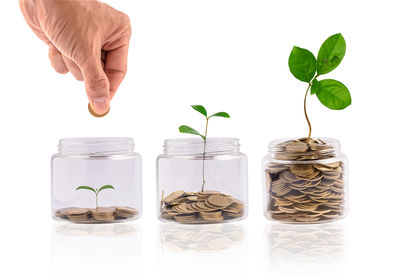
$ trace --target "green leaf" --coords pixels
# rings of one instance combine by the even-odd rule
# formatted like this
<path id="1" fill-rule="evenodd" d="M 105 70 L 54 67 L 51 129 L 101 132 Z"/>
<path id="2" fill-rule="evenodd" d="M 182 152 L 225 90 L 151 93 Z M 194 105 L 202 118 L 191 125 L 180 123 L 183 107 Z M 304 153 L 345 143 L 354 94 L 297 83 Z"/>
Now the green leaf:
<path id="1" fill-rule="evenodd" d="M 315 75 L 316 71 L 316 59 L 314 55 L 309 51 L 305 49 L 294 46 L 292 50 L 289 59 L 289 68 L 291 72 L 298 80 L 309 83 Z"/>
<path id="2" fill-rule="evenodd" d="M 318 75 L 320 75 L 328 73 L 335 69 L 341 62 L 345 55 L 346 49 L 346 43 L 344 37 L 339 33 L 329 37 L 322 45 L 318 53 L 317 62 L 317 71 Z"/>
<path id="3" fill-rule="evenodd" d="M 336 110 L 341 110 L 347 107 L 351 104 L 351 96 L 349 91 L 345 85 L 340 82 L 336 80 L 328 79 L 319 81 L 320 87 L 317 93 L 316 93 L 318 98 L 322 104 L 331 109 Z"/>
<path id="4" fill-rule="evenodd" d="M 230 118 L 230 115 L 228 113 L 224 112 L 220 112 L 216 113 L 210 116 L 210 118 L 213 117 L 217 117 Z"/>
<path id="5" fill-rule="evenodd" d="M 192 105 L 191 107 L 202 114 L 206 117 L 207 117 L 207 112 L 205 108 L 201 105 Z"/>
<path id="6" fill-rule="evenodd" d="M 312 84 L 310 94 L 312 95 L 317 93 L 320 87 L 320 82 L 316 79 L 315 78 L 312 82 Z"/>
<path id="7" fill-rule="evenodd" d="M 76 191 L 79 190 L 83 189 L 92 191 L 96 193 L 96 190 L 94 188 L 87 186 L 80 186 L 76 188 Z"/>
<path id="8" fill-rule="evenodd" d="M 204 140 L 205 138 L 206 137 L 201 134 L 196 130 L 188 126 L 184 125 L 183 125 L 179 127 L 179 131 L 182 133 L 191 134 L 199 136 L 203 138 Z"/>
<path id="9" fill-rule="evenodd" d="M 111 189 L 115 190 L 115 188 L 111 185 L 105 185 L 101 187 L 98 191 L 98 193 L 103 190 L 107 189 Z"/>

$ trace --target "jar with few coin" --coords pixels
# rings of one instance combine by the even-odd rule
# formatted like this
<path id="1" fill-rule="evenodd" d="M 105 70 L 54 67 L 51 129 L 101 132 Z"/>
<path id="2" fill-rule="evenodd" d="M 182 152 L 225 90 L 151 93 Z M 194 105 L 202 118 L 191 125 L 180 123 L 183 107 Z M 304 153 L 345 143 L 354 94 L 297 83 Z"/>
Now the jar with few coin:
<path id="1" fill-rule="evenodd" d="M 286 223 L 322 223 L 337 220 L 345 217 L 348 210 L 348 167 L 347 158 L 341 151 L 339 140 L 327 138 L 320 138 L 314 139 L 302 138 L 300 139 L 287 139 L 272 141 L 269 146 L 269 153 L 263 160 L 264 196 L 264 213 L 266 218 Z"/>
<path id="2" fill-rule="evenodd" d="M 52 215 L 55 220 L 63 220 L 78 223 L 98 223 L 119 222 L 137 219 L 140 217 L 142 209 L 142 177 L 141 156 L 134 152 L 134 142 L 132 138 L 73 138 L 59 140 L 58 153 L 52 156 Z"/>
<path id="3" fill-rule="evenodd" d="M 189 224 L 230 222 L 243 219 L 247 216 L 248 200 L 247 157 L 240 150 L 239 140 L 235 138 L 208 138 L 205 143 L 203 139 L 187 138 L 169 139 L 164 142 L 164 153 L 157 158 L 157 206 L 159 207 L 158 216 L 160 220 Z"/>

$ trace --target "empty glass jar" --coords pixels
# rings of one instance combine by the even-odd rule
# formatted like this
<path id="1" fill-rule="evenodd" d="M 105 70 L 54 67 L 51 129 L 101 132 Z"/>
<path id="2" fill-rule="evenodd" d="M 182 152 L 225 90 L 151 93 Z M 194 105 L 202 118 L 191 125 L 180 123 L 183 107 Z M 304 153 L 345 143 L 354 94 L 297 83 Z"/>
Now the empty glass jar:
<path id="1" fill-rule="evenodd" d="M 134 141 L 130 138 L 73 138 L 60 140 L 58 153 L 52 156 L 52 214 L 54 219 L 81 223 L 112 222 L 117 222 L 136 219 L 140 217 L 142 209 L 141 160 L 140 155 L 134 152 Z"/>
<path id="2" fill-rule="evenodd" d="M 171 221 L 182 223 L 217 223 L 243 219 L 247 216 L 248 193 L 247 170 L 247 157 L 240 150 L 239 140 L 234 138 L 208 138 L 206 143 L 199 138 L 165 140 L 164 153 L 158 157 L 157 162 L 158 183 L 157 187 L 159 212 L 158 216 L 160 220 Z"/>
<path id="3" fill-rule="evenodd" d="M 263 159 L 264 187 L 264 214 L 269 219 L 289 223 L 321 223 L 341 219 L 347 214 L 348 192 L 348 170 L 347 157 L 340 150 L 340 144 L 338 140 L 325 138 L 311 139 L 307 144 L 307 138 L 301 139 L 291 139 L 277 140 L 270 143 L 269 148 L 269 154 Z"/>

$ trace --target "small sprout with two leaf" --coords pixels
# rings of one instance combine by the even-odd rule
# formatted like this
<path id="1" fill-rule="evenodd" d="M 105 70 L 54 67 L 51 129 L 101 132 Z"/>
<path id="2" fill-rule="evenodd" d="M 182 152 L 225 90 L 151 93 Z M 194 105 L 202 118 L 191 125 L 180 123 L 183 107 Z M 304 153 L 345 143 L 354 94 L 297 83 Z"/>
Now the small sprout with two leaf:
<path id="1" fill-rule="evenodd" d="M 215 117 L 230 118 L 229 114 L 225 112 L 218 112 L 212 115 L 208 116 L 207 110 L 201 105 L 192 105 L 191 107 L 195 110 L 204 115 L 205 119 L 206 119 L 206 123 L 204 135 L 200 133 L 196 130 L 189 126 L 185 125 L 183 125 L 179 127 L 179 131 L 182 133 L 191 134 L 199 136 L 203 139 L 204 143 L 203 156 L 202 181 L 203 180 L 201 191 L 204 191 L 205 181 L 205 164 L 206 148 L 208 131 L 208 127 L 210 118 Z"/>
<path id="2" fill-rule="evenodd" d="M 320 102 L 325 106 L 334 110 L 340 110 L 344 109 L 350 105 L 352 100 L 351 99 L 350 92 L 344 84 L 336 80 L 330 79 L 318 80 L 317 78 L 334 70 L 341 62 L 345 55 L 346 49 L 346 43 L 342 35 L 339 33 L 329 37 L 322 45 L 319 50 L 317 58 L 311 52 L 305 49 L 294 46 L 289 58 L 289 67 L 292 74 L 299 80 L 308 84 L 304 100 L 304 112 L 309 128 L 309 132 L 307 140 L 307 144 L 310 144 L 311 134 L 311 124 L 307 114 L 306 105 L 307 96 L 310 90 L 311 95 L 316 94 Z"/>
<path id="3" fill-rule="evenodd" d="M 89 187 L 91 186 L 80 186 L 76 188 L 76 192 L 78 190 L 88 190 L 94 192 L 96 197 L 96 210 L 98 207 L 98 196 L 100 192 L 107 189 L 111 189 L 115 190 L 115 188 L 111 185 L 105 185 L 99 188 L 100 189 Z"/>

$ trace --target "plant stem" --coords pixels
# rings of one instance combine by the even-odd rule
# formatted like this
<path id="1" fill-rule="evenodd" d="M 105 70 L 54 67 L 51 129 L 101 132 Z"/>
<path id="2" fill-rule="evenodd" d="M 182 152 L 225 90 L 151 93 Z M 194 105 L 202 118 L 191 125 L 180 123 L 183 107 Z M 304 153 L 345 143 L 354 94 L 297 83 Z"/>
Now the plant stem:
<path id="1" fill-rule="evenodd" d="M 308 117 L 306 108 L 307 96 L 310 89 L 312 85 L 312 82 L 320 75 L 316 75 L 309 83 L 308 87 L 305 94 L 304 101 L 304 111 L 305 117 L 307 121 L 309 128 L 309 132 L 307 140 L 307 145 L 309 145 L 310 144 L 312 129 L 310 121 Z"/>
<path id="2" fill-rule="evenodd" d="M 211 117 L 207 117 L 206 123 L 206 127 L 205 131 L 204 140 L 203 159 L 202 168 L 202 179 L 203 181 L 201 190 L 203 193 L 205 184 L 206 183 L 205 178 L 205 166 L 206 148 L 207 134 L 208 130 L 208 126 L 209 118 Z"/>
<path id="3" fill-rule="evenodd" d="M 309 128 L 309 132 L 307 140 L 307 141 L 308 146 L 310 142 L 312 129 L 311 124 L 308 117 L 306 107 L 306 102 L 308 93 L 311 86 L 311 85 L 310 83 L 306 91 L 306 93 L 304 99 L 304 111 L 305 117 L 307 121 Z"/>
<path id="4" fill-rule="evenodd" d="M 96 211 L 98 208 L 98 192 L 96 192 Z"/>

